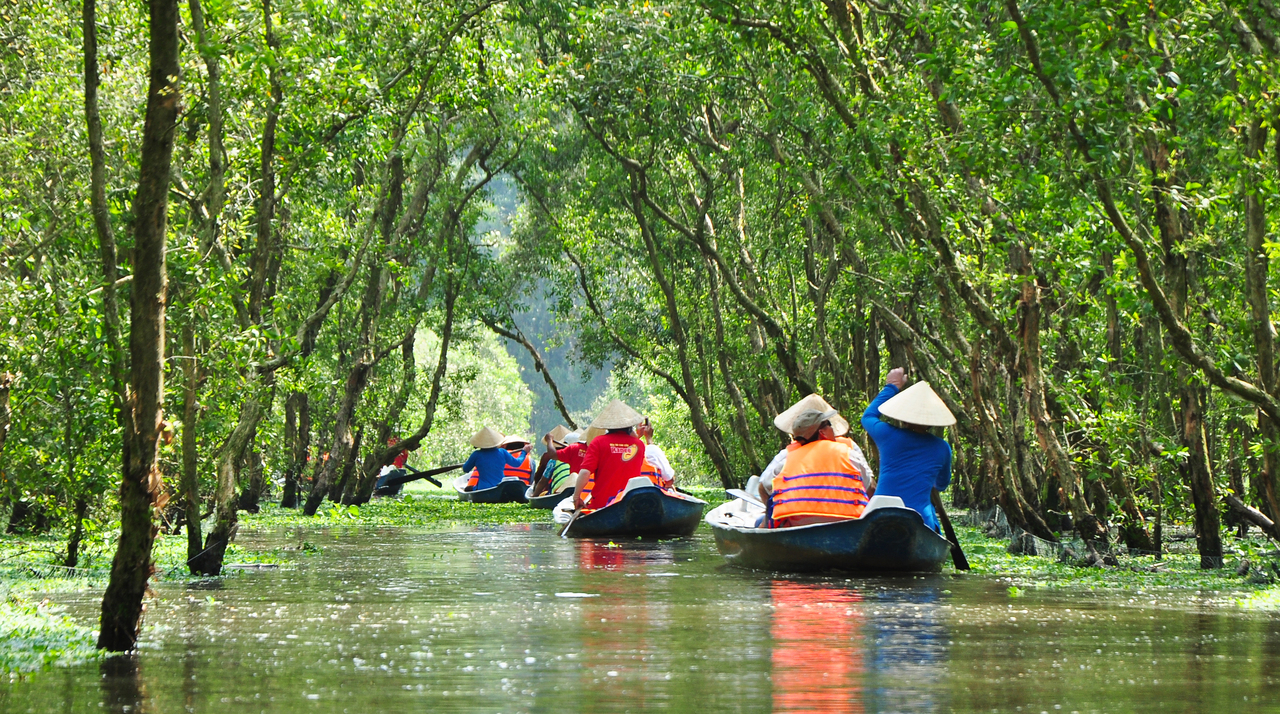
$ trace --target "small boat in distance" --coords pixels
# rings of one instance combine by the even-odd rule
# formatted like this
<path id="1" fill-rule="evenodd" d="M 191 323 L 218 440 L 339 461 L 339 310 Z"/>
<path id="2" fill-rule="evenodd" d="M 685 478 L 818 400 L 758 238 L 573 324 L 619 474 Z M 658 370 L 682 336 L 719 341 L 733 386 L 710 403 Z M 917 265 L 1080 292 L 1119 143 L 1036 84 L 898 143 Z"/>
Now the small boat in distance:
<path id="1" fill-rule="evenodd" d="M 573 496 L 574 489 L 572 486 L 563 489 L 553 494 L 550 493 L 539 496 L 532 496 L 532 485 L 526 491 L 526 498 L 529 506 L 536 509 L 553 509 L 562 501 Z"/>
<path id="2" fill-rule="evenodd" d="M 692 534 L 700 521 L 706 502 L 683 493 L 663 491 L 645 476 L 631 478 L 619 498 L 608 506 L 582 515 L 571 523 L 565 535 L 569 537 L 661 536 L 686 536 Z M 572 500 L 557 505 L 555 509 L 556 523 L 567 523 L 571 517 Z"/>
<path id="3" fill-rule="evenodd" d="M 524 503 L 528 500 L 526 496 L 527 485 L 520 478 L 504 478 L 496 485 L 491 488 L 471 491 L 466 490 L 469 477 L 465 474 L 452 481 L 460 501 L 486 504 L 507 503 Z"/>
<path id="4" fill-rule="evenodd" d="M 718 549 L 730 564 L 746 568 L 787 572 L 838 570 L 854 572 L 938 572 L 950 553 L 950 543 L 926 525 L 919 513 L 905 506 L 899 497 L 874 495 L 860 518 L 786 528 L 756 528 L 755 524 L 764 511 L 760 505 L 741 499 L 731 501 L 712 510 L 704 519 L 712 528 Z"/>

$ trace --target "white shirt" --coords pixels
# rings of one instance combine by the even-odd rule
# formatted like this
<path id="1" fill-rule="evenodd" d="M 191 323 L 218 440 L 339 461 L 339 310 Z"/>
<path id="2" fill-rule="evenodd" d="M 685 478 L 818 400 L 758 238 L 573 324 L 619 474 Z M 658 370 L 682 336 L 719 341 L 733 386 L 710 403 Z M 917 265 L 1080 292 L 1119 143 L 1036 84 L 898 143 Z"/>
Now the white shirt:
<path id="1" fill-rule="evenodd" d="M 645 460 L 656 469 L 664 479 L 671 480 L 674 478 L 674 471 L 667 459 L 663 450 L 655 444 L 647 444 L 645 448 Z"/>

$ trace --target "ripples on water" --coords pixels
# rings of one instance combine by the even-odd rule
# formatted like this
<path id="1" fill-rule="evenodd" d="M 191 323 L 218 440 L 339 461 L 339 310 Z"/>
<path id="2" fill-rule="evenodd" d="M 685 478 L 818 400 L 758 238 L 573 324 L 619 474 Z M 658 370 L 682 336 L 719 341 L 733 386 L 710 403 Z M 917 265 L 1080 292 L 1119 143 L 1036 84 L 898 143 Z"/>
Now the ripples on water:
<path id="1" fill-rule="evenodd" d="M 298 557 L 295 567 L 212 581 L 160 585 L 149 607 L 142 654 L 134 661 L 57 670 L 0 686 L 0 711 L 9 712 L 461 712 L 613 712 L 663 708 L 680 712 L 1214 711 L 1276 705 L 1280 642 L 1274 618 L 1210 608 L 1207 604 L 1085 592 L 1036 591 L 1011 599 L 1002 583 L 970 575 L 884 578 L 776 577 L 726 568 L 705 529 L 693 538 L 666 542 L 563 541 L 547 528 L 523 525 L 461 532 L 385 529 L 305 537 L 322 541 L 323 553 Z M 304 534 L 249 534 L 240 537 L 242 546 L 268 548 L 301 541 Z M 95 622 L 98 594 L 61 597 L 84 623 Z"/>

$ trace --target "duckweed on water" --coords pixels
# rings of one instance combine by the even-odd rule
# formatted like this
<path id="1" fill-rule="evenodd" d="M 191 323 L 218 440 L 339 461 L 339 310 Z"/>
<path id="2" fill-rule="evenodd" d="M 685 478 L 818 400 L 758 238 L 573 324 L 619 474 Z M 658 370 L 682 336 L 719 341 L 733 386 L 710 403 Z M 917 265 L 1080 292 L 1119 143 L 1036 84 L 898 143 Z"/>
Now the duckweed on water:
<path id="1" fill-rule="evenodd" d="M 98 658 L 99 654 L 95 647 L 95 633 L 52 608 L 46 603 L 37 604 L 13 598 L 6 602 L 0 602 L 0 673 L 22 673 L 35 671 L 51 666 L 62 666 L 76 664 Z"/>

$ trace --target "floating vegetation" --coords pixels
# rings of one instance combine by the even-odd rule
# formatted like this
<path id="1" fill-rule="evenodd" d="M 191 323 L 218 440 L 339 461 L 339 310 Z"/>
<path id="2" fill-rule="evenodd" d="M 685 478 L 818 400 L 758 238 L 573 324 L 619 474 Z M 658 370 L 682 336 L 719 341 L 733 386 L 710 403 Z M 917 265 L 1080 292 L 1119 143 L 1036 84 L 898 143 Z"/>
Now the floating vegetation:
<path id="1" fill-rule="evenodd" d="M 63 666 L 77 664 L 98 658 L 100 654 L 95 646 L 96 633 L 60 613 L 45 601 L 37 604 L 16 597 L 0 603 L 0 673 L 26 673 L 52 666 Z"/>

